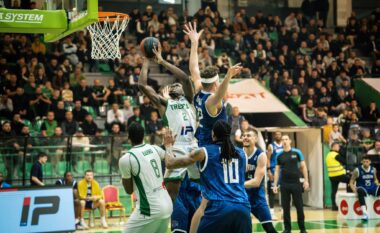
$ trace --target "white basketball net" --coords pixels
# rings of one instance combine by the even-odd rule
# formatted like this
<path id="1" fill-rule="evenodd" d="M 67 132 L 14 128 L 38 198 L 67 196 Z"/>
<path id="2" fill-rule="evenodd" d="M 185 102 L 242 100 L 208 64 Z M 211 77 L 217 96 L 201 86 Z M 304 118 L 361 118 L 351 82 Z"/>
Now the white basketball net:
<path id="1" fill-rule="evenodd" d="M 89 30 L 92 42 L 92 47 L 91 56 L 93 59 L 100 60 L 121 58 L 120 50 L 119 47 L 119 43 L 121 35 L 127 27 L 129 21 L 129 17 L 120 18 L 120 20 L 118 15 L 115 21 L 111 20 L 107 17 L 103 22 L 99 21 L 87 27 L 88 31 Z"/>

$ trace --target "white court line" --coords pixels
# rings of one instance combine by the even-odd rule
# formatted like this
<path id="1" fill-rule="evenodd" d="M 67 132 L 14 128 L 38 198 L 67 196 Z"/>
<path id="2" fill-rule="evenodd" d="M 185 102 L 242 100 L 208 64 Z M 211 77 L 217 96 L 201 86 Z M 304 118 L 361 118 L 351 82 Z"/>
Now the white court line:
<path id="1" fill-rule="evenodd" d="M 309 223 L 324 225 L 337 227 L 338 228 L 349 228 L 348 226 L 338 225 L 329 223 L 321 222 L 307 221 Z M 306 224 L 306 221 L 305 222 Z"/>

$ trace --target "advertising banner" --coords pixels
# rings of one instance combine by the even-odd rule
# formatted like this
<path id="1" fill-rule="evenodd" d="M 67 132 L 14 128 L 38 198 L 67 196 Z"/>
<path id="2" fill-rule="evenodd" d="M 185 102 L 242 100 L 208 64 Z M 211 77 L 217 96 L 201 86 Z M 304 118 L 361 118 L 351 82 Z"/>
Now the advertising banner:
<path id="1" fill-rule="evenodd" d="M 25 189 L 8 189 L 0 190 L 0 204 L 1 208 L 0 215 L 0 232 L 19 233 L 44 232 L 66 232 L 75 231 L 74 203 L 73 200 L 73 191 L 71 187 L 53 187 L 51 188 Z"/>
<path id="2" fill-rule="evenodd" d="M 238 80 L 237 82 L 229 84 L 228 93 L 228 98 L 227 102 L 234 106 L 238 106 L 241 113 L 264 113 L 285 112 L 290 111 L 286 106 L 269 91 L 262 86 L 257 80 L 253 79 L 249 79 L 245 80 Z"/>
<path id="3" fill-rule="evenodd" d="M 18 33 L 59 33 L 67 30 L 67 19 L 66 14 L 64 10 L 21 10 L 0 8 L 0 32 L 13 33 L 11 32 Z"/>

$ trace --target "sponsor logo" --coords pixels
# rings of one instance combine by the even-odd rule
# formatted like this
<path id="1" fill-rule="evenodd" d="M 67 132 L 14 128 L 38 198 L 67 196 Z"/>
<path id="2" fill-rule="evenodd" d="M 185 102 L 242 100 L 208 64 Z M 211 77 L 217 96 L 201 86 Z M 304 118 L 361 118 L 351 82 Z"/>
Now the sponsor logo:
<path id="1" fill-rule="evenodd" d="M 378 199 L 374 202 L 373 206 L 374 210 L 375 213 L 380 215 L 380 199 Z"/>
<path id="2" fill-rule="evenodd" d="M 187 127 L 182 127 L 181 130 L 181 136 L 188 135 L 186 134 L 190 133 L 194 132 L 194 130 L 192 126 L 185 126 Z"/>
<path id="3" fill-rule="evenodd" d="M 361 215 L 359 216 L 363 215 L 363 213 L 361 209 L 361 207 L 359 201 L 356 201 L 354 204 L 353 209 L 354 207 L 354 211 L 357 215 Z"/>
<path id="4" fill-rule="evenodd" d="M 39 220 L 41 215 L 48 215 L 55 214 L 59 211 L 60 197 L 58 196 L 40 196 L 34 198 L 34 199 L 31 224 L 32 226 L 37 225 L 39 224 Z M 31 204 L 31 197 L 25 197 L 23 200 L 23 205 L 20 224 L 23 227 L 28 225 L 28 222 Z M 37 206 L 41 205 L 44 207 L 39 207 Z"/>
<path id="5" fill-rule="evenodd" d="M 26 23 L 39 24 L 43 22 L 44 16 L 43 14 L 24 13 L 0 13 L 0 22 L 9 22 L 22 23 Z"/>
<path id="6" fill-rule="evenodd" d="M 348 213 L 348 204 L 346 200 L 344 199 L 343 199 L 340 204 L 340 210 L 343 215 L 347 215 Z"/>

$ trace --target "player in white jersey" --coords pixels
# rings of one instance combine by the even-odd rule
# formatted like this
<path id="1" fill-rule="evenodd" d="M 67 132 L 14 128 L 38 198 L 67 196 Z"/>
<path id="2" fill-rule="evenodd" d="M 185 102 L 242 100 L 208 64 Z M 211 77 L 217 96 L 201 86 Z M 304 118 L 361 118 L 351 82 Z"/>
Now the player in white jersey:
<path id="1" fill-rule="evenodd" d="M 174 147 L 174 152 L 176 156 L 184 156 L 197 147 L 197 142 L 195 138 L 196 122 L 196 116 L 194 108 L 191 103 L 192 103 L 194 94 L 191 81 L 187 74 L 185 73 L 177 67 L 164 60 L 161 55 L 161 46 L 154 50 L 156 61 L 158 64 L 162 65 L 174 75 L 178 79 L 180 83 L 176 83 L 169 85 L 167 94 L 160 95 L 151 87 L 147 85 L 147 79 L 150 60 L 145 58 L 144 61 L 138 84 L 140 89 L 151 101 L 154 106 L 158 109 L 160 114 L 163 118 L 166 125 L 172 130 L 173 134 L 177 135 Z M 195 165 L 193 165 L 187 168 L 183 168 L 168 170 L 165 173 L 165 179 L 169 194 L 174 202 L 180 187 L 180 181 L 184 178 L 187 169 L 190 179 L 196 180 L 200 178 L 199 172 Z"/>
<path id="2" fill-rule="evenodd" d="M 169 195 L 163 184 L 163 179 L 161 161 L 165 156 L 165 151 L 161 148 L 155 145 L 143 144 L 144 134 L 144 129 L 139 123 L 133 123 L 128 129 L 128 134 L 133 146 L 119 161 L 119 167 L 122 177 L 122 182 L 126 192 L 129 194 L 135 193 L 137 198 L 136 208 L 129 219 L 123 233 L 145 233 L 149 232 L 156 233 L 166 233 L 171 215 L 173 211 L 173 206 Z"/>

